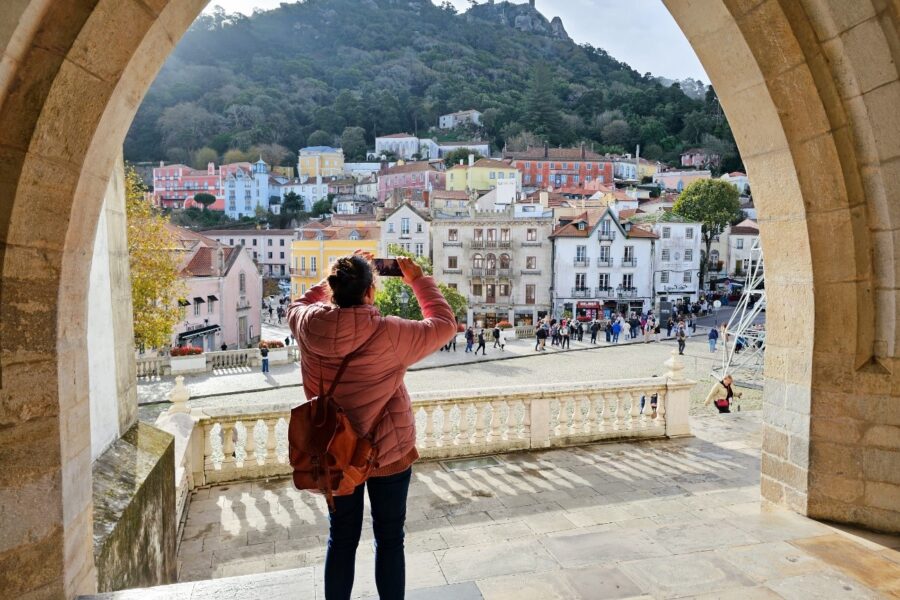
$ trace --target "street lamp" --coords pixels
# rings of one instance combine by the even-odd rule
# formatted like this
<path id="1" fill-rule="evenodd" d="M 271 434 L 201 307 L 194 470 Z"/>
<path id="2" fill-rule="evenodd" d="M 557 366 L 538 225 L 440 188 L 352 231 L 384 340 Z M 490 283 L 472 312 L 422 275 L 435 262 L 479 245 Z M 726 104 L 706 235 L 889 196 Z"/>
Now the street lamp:
<path id="1" fill-rule="evenodd" d="M 407 318 L 407 309 L 408 303 L 410 299 L 409 295 L 405 288 L 402 288 L 399 294 L 398 298 L 400 303 L 402 307 L 402 314 L 403 318 Z"/>

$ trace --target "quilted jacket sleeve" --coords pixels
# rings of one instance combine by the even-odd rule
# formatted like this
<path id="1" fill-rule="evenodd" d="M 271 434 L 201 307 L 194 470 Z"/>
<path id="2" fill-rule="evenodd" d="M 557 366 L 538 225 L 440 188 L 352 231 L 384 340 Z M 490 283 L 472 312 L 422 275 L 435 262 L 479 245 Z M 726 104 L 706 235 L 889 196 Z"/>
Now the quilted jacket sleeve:
<path id="1" fill-rule="evenodd" d="M 415 281 L 412 287 L 422 311 L 423 321 L 390 318 L 389 322 L 392 330 L 395 346 L 395 353 L 403 368 L 408 367 L 434 352 L 443 345 L 456 333 L 457 325 L 453 311 L 431 277 L 423 276 Z"/>
<path id="2" fill-rule="evenodd" d="M 329 292 L 327 288 L 327 284 L 321 283 L 312 287 L 302 296 L 291 304 L 288 309 L 288 323 L 291 331 L 295 339 L 300 340 L 301 338 L 299 329 L 301 325 L 303 315 L 307 307 L 326 301 L 329 297 Z"/>

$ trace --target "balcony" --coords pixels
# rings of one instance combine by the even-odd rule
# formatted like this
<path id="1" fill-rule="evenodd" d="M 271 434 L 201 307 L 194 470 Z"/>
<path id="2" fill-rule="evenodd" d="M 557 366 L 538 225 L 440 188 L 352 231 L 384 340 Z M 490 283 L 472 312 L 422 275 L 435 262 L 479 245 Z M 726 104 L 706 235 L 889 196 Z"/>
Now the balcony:
<path id="1" fill-rule="evenodd" d="M 585 268 L 589 266 L 590 262 L 587 257 L 577 257 L 573 259 L 573 266 L 576 267 Z"/>
<path id="2" fill-rule="evenodd" d="M 487 268 L 483 271 L 485 271 L 485 276 L 488 277 L 497 277 L 498 273 L 498 269 L 496 268 Z"/>
<path id="3" fill-rule="evenodd" d="M 507 278 L 511 277 L 512 270 L 509 268 L 502 268 L 498 269 L 498 276 L 502 278 Z"/>
<path id="4" fill-rule="evenodd" d="M 445 247 L 462 247 L 463 245 L 462 241 L 457 240 L 454 240 L 450 241 L 445 241 L 442 243 L 444 248 Z"/>
<path id="5" fill-rule="evenodd" d="M 613 287 L 597 287 L 596 290 L 596 296 L 599 298 L 610 298 L 614 297 L 615 293 Z"/>
<path id="6" fill-rule="evenodd" d="M 521 275 L 533 275 L 540 276 L 543 272 L 539 269 L 530 269 L 526 268 L 526 269 L 521 270 Z"/>
<path id="7" fill-rule="evenodd" d="M 521 247 L 538 247 L 542 246 L 542 242 L 538 240 L 528 240 L 530 241 L 525 241 L 521 242 Z"/>
<path id="8" fill-rule="evenodd" d="M 485 249 L 487 244 L 485 240 L 471 240 L 469 243 L 469 247 L 472 249 Z"/>
<path id="9" fill-rule="evenodd" d="M 442 272 L 444 273 L 442 274 L 451 274 L 460 275 L 464 272 L 461 268 L 443 268 Z"/>
<path id="10" fill-rule="evenodd" d="M 631 257 L 633 258 L 623 258 L 621 262 L 621 267 L 633 268 L 637 266 L 637 262 L 636 258 Z"/>
<path id="11" fill-rule="evenodd" d="M 598 239 L 601 241 L 614 241 L 616 238 L 616 231 L 600 231 L 598 234 Z"/>
<path id="12" fill-rule="evenodd" d="M 509 249 L 513 246 L 512 245 L 510 240 L 500 240 L 498 243 L 497 247 L 501 249 Z"/>
<path id="13" fill-rule="evenodd" d="M 613 265 L 613 258 L 609 257 L 604 258 L 602 257 L 597 259 L 597 266 L 603 268 L 611 268 Z"/>
<path id="14" fill-rule="evenodd" d="M 571 298 L 579 298 L 584 299 L 593 297 L 591 288 L 572 288 L 571 293 Z"/>
<path id="15" fill-rule="evenodd" d="M 617 288 L 616 293 L 617 297 L 622 298 L 637 298 L 638 293 L 636 288 Z"/>
<path id="16" fill-rule="evenodd" d="M 251 302 L 247 299 L 242 297 L 237 301 L 236 306 L 236 310 L 241 311 L 248 310 L 252 308 Z"/>
<path id="17" fill-rule="evenodd" d="M 485 273 L 485 269 L 480 267 L 476 267 L 471 269 L 471 277 L 484 277 Z"/>

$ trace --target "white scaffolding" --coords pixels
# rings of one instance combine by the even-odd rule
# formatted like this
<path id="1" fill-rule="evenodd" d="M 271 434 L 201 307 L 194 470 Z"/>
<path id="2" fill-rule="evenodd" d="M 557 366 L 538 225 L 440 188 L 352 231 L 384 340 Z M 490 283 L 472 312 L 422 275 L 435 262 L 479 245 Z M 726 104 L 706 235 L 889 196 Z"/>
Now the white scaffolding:
<path id="1" fill-rule="evenodd" d="M 757 237 L 750 251 L 751 256 L 747 279 L 740 299 L 725 328 L 723 351 L 721 366 L 715 369 L 713 375 L 719 380 L 729 373 L 735 381 L 743 385 L 762 386 L 766 336 L 765 321 L 759 317 L 766 309 L 766 295 L 764 283 L 764 274 L 763 253 Z"/>

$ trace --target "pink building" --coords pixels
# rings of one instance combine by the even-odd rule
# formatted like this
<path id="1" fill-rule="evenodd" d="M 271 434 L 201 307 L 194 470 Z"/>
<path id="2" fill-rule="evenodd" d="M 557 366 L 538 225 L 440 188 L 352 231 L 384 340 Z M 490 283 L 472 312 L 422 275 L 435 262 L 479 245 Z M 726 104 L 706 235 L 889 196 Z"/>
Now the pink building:
<path id="1" fill-rule="evenodd" d="M 428 191 L 445 188 L 446 174 L 443 170 L 434 164 L 427 162 L 413 162 L 400 165 L 381 171 L 378 176 L 378 200 L 382 202 L 391 197 L 395 189 L 404 190 L 415 190 Z"/>
<path id="2" fill-rule="evenodd" d="M 225 211 L 225 202 L 224 181 L 228 174 L 241 170 L 249 175 L 253 166 L 247 162 L 223 165 L 218 170 L 214 163 L 209 163 L 206 170 L 197 170 L 182 164 L 165 165 L 161 162 L 159 167 L 153 169 L 153 198 L 155 204 L 164 208 L 181 209 L 199 205 L 192 200 L 196 193 L 208 193 L 216 196 L 216 202 L 208 208 L 212 210 Z"/>
<path id="3" fill-rule="evenodd" d="M 721 157 L 717 154 L 709 153 L 702 149 L 695 148 L 684 151 L 681 155 L 681 167 L 706 168 L 717 166 L 721 163 Z"/>
<path id="4" fill-rule="evenodd" d="M 181 275 L 188 290 L 180 303 L 183 309 L 183 321 L 177 324 L 172 339 L 172 346 L 186 345 L 201 346 L 207 351 L 220 350 L 224 344 L 229 349 L 247 348 L 259 342 L 261 329 L 262 277 L 250 254 L 241 246 L 226 246 L 212 239 L 185 229 L 169 225 L 170 229 L 177 235 L 180 245 L 177 251 L 180 257 Z"/>

